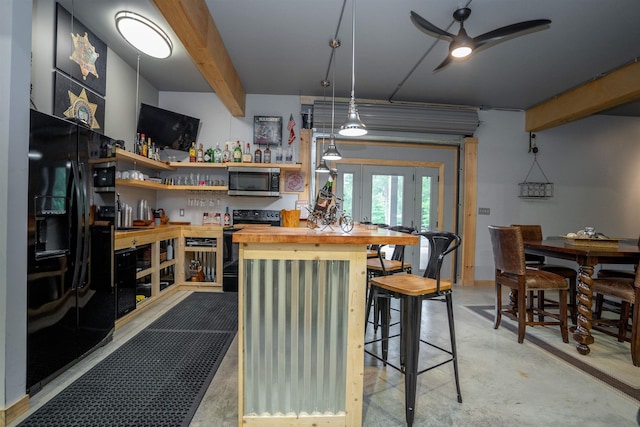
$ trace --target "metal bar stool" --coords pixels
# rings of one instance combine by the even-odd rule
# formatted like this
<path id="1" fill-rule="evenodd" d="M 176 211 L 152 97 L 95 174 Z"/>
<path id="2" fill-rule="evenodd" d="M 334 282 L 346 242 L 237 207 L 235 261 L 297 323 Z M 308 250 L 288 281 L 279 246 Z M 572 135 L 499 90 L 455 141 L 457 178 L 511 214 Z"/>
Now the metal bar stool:
<path id="1" fill-rule="evenodd" d="M 381 357 L 365 349 L 367 353 L 380 360 L 403 373 L 405 377 L 405 408 L 407 425 L 411 426 L 414 420 L 417 379 L 418 375 L 449 362 L 453 363 L 456 390 L 458 402 L 462 402 L 459 380 L 452 299 L 452 281 L 442 281 L 440 272 L 445 256 L 457 249 L 461 241 L 460 237 L 454 233 L 444 232 L 422 232 L 417 234 L 428 239 L 429 243 L 429 261 L 423 276 L 411 274 L 399 274 L 375 277 L 371 279 L 372 291 L 381 290 L 391 296 L 401 299 L 400 367 L 393 365 L 386 360 L 386 353 Z M 427 299 L 435 299 L 442 300 L 443 297 L 446 304 L 451 345 L 451 351 L 421 339 L 420 333 L 422 310 L 422 302 Z M 448 359 L 418 372 L 419 355 L 421 342 L 429 345 L 450 355 Z M 389 325 L 388 320 L 383 317 L 382 327 L 388 329 Z M 388 331 L 382 335 L 389 336 Z M 383 309 L 383 315 L 387 311 Z"/>

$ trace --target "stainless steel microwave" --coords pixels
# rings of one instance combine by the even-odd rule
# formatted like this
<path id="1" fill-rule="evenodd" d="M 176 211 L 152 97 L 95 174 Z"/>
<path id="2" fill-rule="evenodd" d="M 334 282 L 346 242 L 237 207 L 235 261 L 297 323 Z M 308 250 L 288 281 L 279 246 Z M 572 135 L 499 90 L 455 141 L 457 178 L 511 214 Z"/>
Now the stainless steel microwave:
<path id="1" fill-rule="evenodd" d="M 228 166 L 228 195 L 233 196 L 267 196 L 274 197 L 280 195 L 280 168 L 248 167 L 238 167 Z"/>

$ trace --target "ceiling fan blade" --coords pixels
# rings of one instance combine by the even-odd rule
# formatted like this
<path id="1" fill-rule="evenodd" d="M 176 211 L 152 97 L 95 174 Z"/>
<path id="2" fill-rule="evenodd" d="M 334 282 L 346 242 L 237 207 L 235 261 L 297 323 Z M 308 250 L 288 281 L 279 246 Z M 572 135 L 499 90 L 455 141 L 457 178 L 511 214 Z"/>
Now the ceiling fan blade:
<path id="1" fill-rule="evenodd" d="M 437 27 L 413 11 L 410 12 L 412 22 L 420 29 L 429 33 L 434 34 L 437 36 L 441 36 L 452 39 L 454 35 L 448 32 Z"/>
<path id="2" fill-rule="evenodd" d="M 476 48 L 490 42 L 494 42 L 517 33 L 548 25 L 552 22 L 547 19 L 539 19 L 537 20 L 525 21 L 496 29 L 473 38 L 476 45 Z"/>
<path id="3" fill-rule="evenodd" d="M 446 58 L 432 71 L 434 72 L 438 71 L 446 67 L 452 60 L 452 59 L 451 55 L 447 55 Z"/>

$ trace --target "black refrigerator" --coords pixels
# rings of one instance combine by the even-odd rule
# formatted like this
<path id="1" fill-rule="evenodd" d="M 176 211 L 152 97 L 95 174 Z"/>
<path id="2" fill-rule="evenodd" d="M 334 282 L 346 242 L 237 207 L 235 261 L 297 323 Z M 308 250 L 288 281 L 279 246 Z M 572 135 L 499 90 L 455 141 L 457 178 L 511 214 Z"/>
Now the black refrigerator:
<path id="1" fill-rule="evenodd" d="M 84 125 L 31 110 L 30 123 L 29 159 L 27 308 L 27 392 L 32 395 L 45 384 L 93 349 L 111 340 L 115 319 L 115 294 L 113 284 L 113 224 L 108 221 L 96 221 L 92 213 L 115 202 L 110 194 L 93 192 L 92 166 L 103 161 L 100 156 L 110 152 L 106 147 L 116 142 L 91 130 Z"/>

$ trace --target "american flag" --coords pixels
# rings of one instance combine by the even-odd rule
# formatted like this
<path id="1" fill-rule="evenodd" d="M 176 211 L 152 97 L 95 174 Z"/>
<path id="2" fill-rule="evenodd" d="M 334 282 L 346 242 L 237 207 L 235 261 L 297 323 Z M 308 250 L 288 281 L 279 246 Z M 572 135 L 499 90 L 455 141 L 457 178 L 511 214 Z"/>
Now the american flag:
<path id="1" fill-rule="evenodd" d="M 287 128 L 289 131 L 289 135 L 288 144 L 292 144 L 295 140 L 296 136 L 294 129 L 296 123 L 294 119 L 292 114 L 291 113 Z"/>

